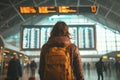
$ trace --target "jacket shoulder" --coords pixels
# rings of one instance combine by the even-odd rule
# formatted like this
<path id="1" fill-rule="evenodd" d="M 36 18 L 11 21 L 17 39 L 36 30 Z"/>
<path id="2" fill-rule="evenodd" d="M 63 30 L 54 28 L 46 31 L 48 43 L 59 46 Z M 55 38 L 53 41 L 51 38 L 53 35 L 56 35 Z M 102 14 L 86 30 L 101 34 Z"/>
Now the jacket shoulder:
<path id="1" fill-rule="evenodd" d="M 79 48 L 74 44 L 71 44 L 67 47 L 73 49 Z"/>

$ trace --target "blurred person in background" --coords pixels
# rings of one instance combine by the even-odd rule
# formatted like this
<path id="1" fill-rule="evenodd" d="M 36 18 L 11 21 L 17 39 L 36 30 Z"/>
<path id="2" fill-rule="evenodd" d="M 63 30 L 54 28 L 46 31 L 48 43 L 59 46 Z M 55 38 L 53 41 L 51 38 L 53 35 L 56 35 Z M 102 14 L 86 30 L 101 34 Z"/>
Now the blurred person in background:
<path id="1" fill-rule="evenodd" d="M 35 74 L 35 70 L 37 69 L 37 65 L 35 61 L 33 59 L 30 64 L 31 76 L 32 77 L 33 76 L 34 78 Z"/>
<path id="2" fill-rule="evenodd" d="M 22 80 L 22 67 L 20 63 L 20 61 L 17 54 L 14 54 L 13 57 L 9 62 L 8 66 L 7 79 L 10 80 L 19 80 L 20 77 Z"/>
<path id="3" fill-rule="evenodd" d="M 96 67 L 98 78 L 98 80 L 100 80 L 100 76 L 101 78 L 101 80 L 105 79 L 104 78 L 103 75 L 103 71 L 105 71 L 105 66 L 103 60 L 102 62 L 102 58 L 99 58 L 101 59 L 97 62 L 96 63 L 95 65 Z"/>

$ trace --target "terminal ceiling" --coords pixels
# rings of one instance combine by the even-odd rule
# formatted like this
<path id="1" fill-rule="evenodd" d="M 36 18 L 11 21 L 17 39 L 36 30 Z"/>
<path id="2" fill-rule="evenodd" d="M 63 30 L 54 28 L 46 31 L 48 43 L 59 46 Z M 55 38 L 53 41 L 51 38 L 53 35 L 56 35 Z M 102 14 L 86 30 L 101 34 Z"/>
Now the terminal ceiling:
<path id="1" fill-rule="evenodd" d="M 93 20 L 97 21 L 102 24 L 108 26 L 108 28 L 109 28 L 116 31 L 120 32 L 120 0 L 0 0 L 0 35 L 1 33 L 4 38 L 5 36 L 5 38 L 18 32 L 20 28 L 20 26 L 22 23 L 29 22 L 31 19 L 31 17 L 36 19 L 36 21 L 40 21 L 43 18 L 51 16 L 49 15 L 42 16 L 34 15 L 23 15 L 19 13 L 19 8 L 21 5 L 24 6 L 43 6 L 41 5 L 50 6 L 48 5 L 53 6 L 68 6 L 66 5 L 73 6 L 83 6 L 87 5 L 91 6 L 92 5 L 96 5 L 97 7 L 97 12 L 94 14 L 93 15 L 85 14 L 83 15 Z"/>

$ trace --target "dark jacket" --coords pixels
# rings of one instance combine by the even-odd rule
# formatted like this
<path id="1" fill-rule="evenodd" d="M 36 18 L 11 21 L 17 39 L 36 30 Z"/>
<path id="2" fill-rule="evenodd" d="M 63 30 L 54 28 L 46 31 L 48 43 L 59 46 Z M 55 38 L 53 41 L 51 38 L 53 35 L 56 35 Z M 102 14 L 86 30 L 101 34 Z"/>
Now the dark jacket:
<path id="1" fill-rule="evenodd" d="M 35 61 L 32 61 L 30 65 L 31 70 L 32 69 L 36 69 L 37 67 L 37 65 Z"/>
<path id="2" fill-rule="evenodd" d="M 96 64 L 96 69 L 98 73 L 103 73 L 101 72 L 105 71 L 105 66 L 103 61 L 100 61 L 96 62 L 95 66 Z"/>
<path id="3" fill-rule="evenodd" d="M 61 37 L 63 36 L 59 37 L 56 37 L 50 38 L 46 44 L 44 45 L 43 46 L 41 50 L 40 58 L 39 71 L 40 79 L 43 80 L 44 72 L 45 58 L 45 56 L 49 49 L 50 48 L 54 46 L 65 47 L 63 46 L 68 46 L 67 49 L 69 51 L 71 60 L 71 64 L 73 69 L 74 75 L 76 79 L 72 79 L 75 80 L 84 80 L 83 72 L 82 68 L 82 64 L 80 54 L 78 49 L 75 45 L 71 43 L 70 39 L 66 37 Z"/>
<path id="4" fill-rule="evenodd" d="M 18 78 L 22 76 L 22 69 L 19 59 L 11 59 L 9 62 L 7 76 L 10 78 L 16 78 L 17 77 Z"/>

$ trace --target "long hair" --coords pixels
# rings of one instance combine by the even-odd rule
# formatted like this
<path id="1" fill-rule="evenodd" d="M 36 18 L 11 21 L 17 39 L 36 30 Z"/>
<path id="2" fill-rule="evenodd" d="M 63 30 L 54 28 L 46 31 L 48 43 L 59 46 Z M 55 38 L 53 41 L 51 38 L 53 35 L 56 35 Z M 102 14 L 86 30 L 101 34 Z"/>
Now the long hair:
<path id="1" fill-rule="evenodd" d="M 66 37 L 70 38 L 70 34 L 68 30 L 68 27 L 66 23 L 62 21 L 58 21 L 53 27 L 53 28 L 50 34 L 50 37 L 62 36 L 66 36 Z"/>

